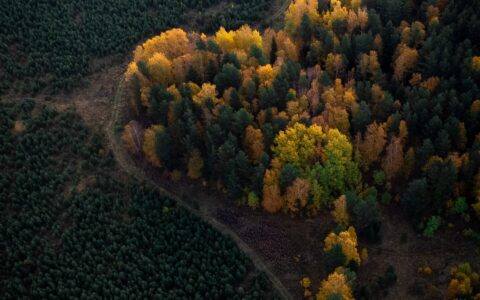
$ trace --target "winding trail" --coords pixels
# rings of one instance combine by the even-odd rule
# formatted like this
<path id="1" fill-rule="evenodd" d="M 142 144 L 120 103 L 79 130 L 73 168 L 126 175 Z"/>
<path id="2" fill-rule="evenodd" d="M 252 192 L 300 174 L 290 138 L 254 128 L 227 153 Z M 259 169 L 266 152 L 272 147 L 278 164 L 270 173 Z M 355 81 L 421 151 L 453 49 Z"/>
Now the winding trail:
<path id="1" fill-rule="evenodd" d="M 140 167 L 133 161 L 122 145 L 116 132 L 116 127 L 121 118 L 122 112 L 126 104 L 124 100 L 124 82 L 123 77 L 118 85 L 117 90 L 113 98 L 112 109 L 112 115 L 105 129 L 105 133 L 110 147 L 117 163 L 125 172 L 141 181 L 147 182 L 157 189 L 162 194 L 175 200 L 179 205 L 208 223 L 223 234 L 231 237 L 242 251 L 249 256 L 254 265 L 257 270 L 262 271 L 267 275 L 278 295 L 283 299 L 293 299 L 293 297 L 278 278 L 272 271 L 263 261 L 257 253 L 240 238 L 237 234 L 224 224 L 219 221 L 209 214 L 207 210 L 203 210 L 195 209 L 186 202 L 176 193 L 168 190 L 161 186 L 154 180 Z"/>
<path id="2" fill-rule="evenodd" d="M 272 23 L 280 17 L 281 17 L 283 13 L 287 10 L 292 0 L 283 0 L 281 6 L 278 7 L 272 15 L 267 18 L 267 23 L 271 24 Z"/>

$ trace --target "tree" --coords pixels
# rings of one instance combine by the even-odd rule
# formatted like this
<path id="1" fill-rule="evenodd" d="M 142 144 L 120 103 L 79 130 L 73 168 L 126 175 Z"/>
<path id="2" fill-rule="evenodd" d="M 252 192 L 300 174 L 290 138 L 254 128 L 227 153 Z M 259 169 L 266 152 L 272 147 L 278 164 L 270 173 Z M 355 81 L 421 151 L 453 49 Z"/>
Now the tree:
<path id="1" fill-rule="evenodd" d="M 345 275 L 339 272 L 335 271 L 334 273 L 330 274 L 326 280 L 322 281 L 319 291 L 316 296 L 316 300 L 324 300 L 337 299 L 334 297 L 338 297 L 338 299 L 349 300 L 353 300 L 354 298 L 350 287 L 347 283 L 347 279 Z"/>
<path id="2" fill-rule="evenodd" d="M 371 111 L 369 106 L 368 105 L 365 101 L 362 101 L 357 109 L 353 111 L 352 123 L 354 131 L 355 132 L 363 132 L 368 124 L 370 124 L 372 117 Z"/>
<path id="3" fill-rule="evenodd" d="M 332 212 L 332 215 L 336 223 L 342 226 L 346 227 L 349 223 L 349 217 L 347 207 L 347 201 L 345 195 L 342 195 L 334 201 L 334 208 Z"/>
<path id="4" fill-rule="evenodd" d="M 215 36 L 215 40 L 225 54 L 226 53 L 231 52 L 235 50 L 240 50 L 244 52 L 244 53 L 248 53 L 253 46 L 257 47 L 262 50 L 262 39 L 260 33 L 256 30 L 252 30 L 248 25 L 244 25 L 235 31 L 226 31 L 224 27 L 222 27 L 216 32 Z"/>
<path id="5" fill-rule="evenodd" d="M 277 54 L 278 48 L 277 43 L 274 35 L 272 38 L 270 52 L 269 56 L 269 60 L 271 65 L 274 65 L 277 59 Z"/>
<path id="6" fill-rule="evenodd" d="M 357 236 L 354 227 L 349 227 L 347 231 L 343 231 L 338 234 L 332 232 L 325 238 L 324 245 L 324 251 L 329 251 L 337 244 L 341 245 L 343 253 L 344 253 L 347 259 L 347 263 L 351 262 L 355 262 L 359 265 L 361 261 L 357 247 Z"/>
<path id="7" fill-rule="evenodd" d="M 213 84 L 207 83 L 203 83 L 200 91 L 199 92 L 194 94 L 192 98 L 193 102 L 198 105 L 201 106 L 205 105 L 206 102 L 209 101 L 212 103 L 218 103 L 216 86 Z"/>
<path id="8" fill-rule="evenodd" d="M 480 72 L 480 56 L 474 56 L 472 59 L 472 66 L 473 70 L 476 70 L 474 71 Z"/>
<path id="9" fill-rule="evenodd" d="M 274 79 L 278 73 L 278 69 L 274 68 L 269 64 L 267 64 L 263 66 L 259 66 L 256 71 L 257 74 L 259 78 L 261 84 L 265 86 L 271 85 Z"/>
<path id="10" fill-rule="evenodd" d="M 284 197 L 286 203 L 289 210 L 294 213 L 297 212 L 306 206 L 310 192 L 310 184 L 307 179 L 296 178 L 292 183 L 286 190 Z"/>
<path id="11" fill-rule="evenodd" d="M 397 49 L 396 58 L 394 64 L 394 78 L 398 81 L 402 81 L 404 78 L 406 73 L 412 70 L 416 65 L 419 58 L 418 50 L 411 48 L 404 44 L 400 44 Z"/>
<path id="12" fill-rule="evenodd" d="M 244 140 L 244 148 L 252 161 L 256 162 L 260 161 L 261 158 L 264 152 L 264 144 L 263 139 L 264 139 L 262 131 L 253 127 L 252 125 L 248 125 L 245 129 Z"/>
<path id="13" fill-rule="evenodd" d="M 136 48 L 134 52 L 134 62 L 147 61 L 156 54 L 163 54 L 167 59 L 171 60 L 175 58 L 189 53 L 193 50 L 194 46 L 189 40 L 186 32 L 179 28 L 175 28 L 164 32 L 159 35 L 152 38 Z"/>
<path id="14" fill-rule="evenodd" d="M 363 166 L 367 168 L 373 163 L 379 160 L 380 156 L 384 149 L 387 142 L 386 138 L 387 136 L 384 127 L 384 125 L 380 125 L 375 122 L 371 123 L 373 124 L 368 125 L 365 133 L 363 139 L 359 138 L 362 136 L 358 133 L 356 139 L 356 146 L 359 151 L 362 158 L 361 162 Z"/>
<path id="15" fill-rule="evenodd" d="M 382 167 L 386 175 L 387 180 L 390 181 L 396 177 L 399 173 L 402 168 L 404 161 L 404 155 L 402 139 L 398 137 L 392 137 L 390 142 L 386 149 L 385 157 L 382 163 Z"/>
<path id="16" fill-rule="evenodd" d="M 215 41 L 218 46 L 225 52 L 231 52 L 235 47 L 235 35 L 234 31 L 226 31 L 224 27 L 222 27 L 216 32 L 215 37 Z"/>
<path id="17" fill-rule="evenodd" d="M 293 164 L 287 163 L 282 168 L 280 173 L 279 182 L 281 191 L 284 192 L 300 175 L 300 170 L 295 166 Z"/>
<path id="18" fill-rule="evenodd" d="M 331 78 L 338 78 L 344 70 L 345 69 L 344 60 L 343 56 L 341 54 L 329 53 L 327 56 L 325 63 L 326 69 Z"/>
<path id="19" fill-rule="evenodd" d="M 342 107 L 333 105 L 329 103 L 327 103 L 323 112 L 320 118 L 316 122 L 325 127 L 331 128 L 335 128 L 345 134 L 348 134 L 350 129 L 349 115 L 346 109 Z"/>
<path id="20" fill-rule="evenodd" d="M 265 65 L 267 64 L 267 60 L 264 55 L 263 50 L 256 45 L 253 45 L 250 49 L 249 56 L 250 56 L 256 59 L 258 64 L 261 65 Z"/>
<path id="21" fill-rule="evenodd" d="M 147 160 L 154 165 L 154 166 L 159 167 L 161 166 L 161 162 L 159 157 L 158 157 L 156 149 L 157 145 L 157 141 L 156 137 L 157 133 L 164 132 L 165 130 L 164 126 L 158 125 L 152 125 L 152 126 L 146 129 L 144 134 L 143 145 L 143 152 Z"/>
<path id="22" fill-rule="evenodd" d="M 319 19 L 319 15 L 317 10 L 318 6 L 318 0 L 294 0 L 289 6 L 285 14 L 285 26 L 288 32 L 292 34 L 296 32 L 297 28 L 299 28 L 302 21 L 304 15 L 307 15 L 309 19 L 313 22 Z"/>
<path id="23" fill-rule="evenodd" d="M 222 94 L 229 87 L 233 87 L 237 89 L 241 87 L 242 79 L 240 71 L 231 64 L 227 63 L 227 64 L 223 65 L 221 72 L 216 75 L 214 79 L 215 84 L 219 93 Z"/>
<path id="24" fill-rule="evenodd" d="M 303 41 L 306 43 L 310 41 L 312 34 L 312 24 L 310 19 L 307 13 L 305 13 L 302 17 L 299 29 L 300 35 Z"/>
<path id="25" fill-rule="evenodd" d="M 248 25 L 244 25 L 235 31 L 234 39 L 236 48 L 242 50 L 247 54 L 251 49 L 253 47 L 260 49 L 263 49 L 262 38 L 258 30 L 252 30 Z"/>
<path id="26" fill-rule="evenodd" d="M 289 163 L 301 168 L 305 166 L 312 161 L 318 156 L 317 150 L 317 146 L 323 138 L 324 134 L 322 130 L 319 126 L 315 125 L 308 127 L 300 123 L 296 123 L 284 131 L 282 131 L 275 137 L 274 144 L 272 151 L 282 164 Z"/>
<path id="27" fill-rule="evenodd" d="M 279 185 L 278 180 L 279 175 L 277 170 L 273 169 L 268 169 L 270 170 L 266 170 L 264 177 L 263 198 L 262 205 L 267 212 L 271 213 L 275 213 L 279 211 L 284 205 Z"/>
<path id="28" fill-rule="evenodd" d="M 165 129 L 166 130 L 159 130 L 155 132 L 155 150 L 156 156 L 162 163 L 167 169 L 172 170 L 178 165 L 177 157 L 180 156 L 174 150 L 174 144 L 171 136 L 169 132 Z"/>
<path id="29" fill-rule="evenodd" d="M 368 55 L 365 53 L 361 54 L 360 59 L 358 64 L 358 68 L 362 77 L 366 79 L 367 75 L 374 76 L 379 72 L 380 72 L 380 64 L 379 64 L 377 52 L 373 50 L 371 50 Z"/>
<path id="30" fill-rule="evenodd" d="M 156 83 L 162 84 L 165 86 L 169 86 L 172 82 L 173 75 L 172 68 L 172 64 L 170 60 L 162 53 L 155 53 L 147 62 L 148 71 L 151 76 L 152 80 Z"/>

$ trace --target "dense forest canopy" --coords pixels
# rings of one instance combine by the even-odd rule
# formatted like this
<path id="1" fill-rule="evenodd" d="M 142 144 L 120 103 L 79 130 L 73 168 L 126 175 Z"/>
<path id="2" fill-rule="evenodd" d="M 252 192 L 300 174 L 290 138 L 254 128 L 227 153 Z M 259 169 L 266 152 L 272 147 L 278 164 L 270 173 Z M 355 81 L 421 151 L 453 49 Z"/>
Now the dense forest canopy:
<path id="1" fill-rule="evenodd" d="M 230 200 L 272 213 L 282 212 L 298 216 L 312 216 L 329 209 L 338 227 L 324 241 L 325 267 L 330 274 L 320 285 L 316 299 L 335 299 L 374 298 L 396 281 L 395 269 L 391 268 L 373 285 L 355 288 L 356 270 L 369 255 L 358 247 L 357 235 L 374 242 L 381 239 L 380 205 L 388 205 L 394 201 L 418 232 L 430 238 L 443 226 L 455 227 L 465 236 L 480 241 L 480 38 L 479 1 L 441 0 L 418 1 L 408 0 L 294 0 L 286 10 L 283 30 L 267 29 L 260 31 L 247 25 L 231 30 L 221 27 L 212 35 L 186 31 L 176 28 L 163 32 L 137 47 L 125 74 L 132 119 L 125 127 L 122 135 L 126 148 L 176 179 L 181 172 L 193 180 L 202 179 L 225 192 Z M 459 277 L 453 272 L 447 295 L 451 298 L 472 296 L 479 292 L 478 275 L 466 266 L 460 266 Z M 301 281 L 307 299 L 313 295 L 309 277 Z"/>
<path id="2" fill-rule="evenodd" d="M 195 216 L 176 205 L 174 200 L 161 196 L 156 191 L 133 180 L 126 183 L 112 176 L 115 166 L 111 153 L 103 148 L 101 137 L 89 131 L 76 113 L 69 111 L 61 113 L 28 100 L 16 104 L 0 102 L 0 164 L 3 170 L 0 175 L 0 208 L 2 215 L 0 227 L 0 293 L 3 299 L 34 298 L 97 298 L 226 299 L 262 299 L 272 297 L 270 283 L 263 274 L 256 274 L 251 261 L 235 244 L 233 240 L 221 234 Z"/>
<path id="3" fill-rule="evenodd" d="M 218 9 L 214 8 L 224 2 L 219 0 L 139 0 L 112 0 L 102 1 L 88 0 L 74 1 L 70 0 L 58 1 L 49 1 L 45 0 L 33 1 L 19 0 L 21 1 L 3 1 L 0 13 L 0 90 L 11 89 L 20 92 L 30 92 L 35 93 L 45 88 L 50 92 L 56 92 L 62 89 L 69 89 L 83 81 L 85 76 L 92 70 L 92 59 L 113 55 L 123 54 L 145 37 L 170 27 L 190 24 L 190 12 L 201 15 L 202 20 L 200 30 L 210 31 L 220 26 L 235 27 L 245 23 L 259 22 L 270 6 L 269 1 L 232 1 Z M 208 8 L 213 8 L 213 12 L 209 13 Z"/>
<path id="4" fill-rule="evenodd" d="M 126 52 L 134 50 L 112 103 L 113 119 L 107 133 L 114 158 L 100 134 L 87 128 L 78 114 L 59 101 L 0 101 L 0 295 L 6 299 L 33 298 L 276 299 L 274 288 L 283 289 L 281 282 L 299 276 L 295 290 L 308 299 L 383 299 L 397 280 L 396 268 L 401 268 L 403 294 L 449 299 L 480 299 L 479 258 L 475 248 L 480 242 L 480 0 L 333 0 L 253 1 L 189 0 L 19 1 L 4 2 L 0 14 L 0 93 L 53 93 L 67 91 L 84 81 L 90 73 L 123 59 Z M 198 192 L 192 203 L 198 207 L 198 217 L 152 187 L 119 172 L 113 158 L 134 164 L 138 173 L 122 166 L 128 173 L 157 180 L 156 184 Z M 250 252 L 257 263 L 266 252 L 269 281 L 233 241 L 201 220 L 201 216 L 213 224 L 220 221 L 246 242 L 262 244 Z M 427 250 L 440 257 L 435 271 L 429 265 L 413 266 L 423 281 L 405 280 L 412 268 L 411 256 Z M 275 28 L 265 27 L 275 11 L 287 6 L 282 24 Z M 454 251 L 442 252 L 445 239 Z M 90 90 L 77 92 L 91 98 Z M 473 264 L 459 262 L 466 256 Z M 132 157 L 127 157 L 116 138 Z M 207 197 L 203 192 L 219 191 Z M 248 239 L 258 233 L 259 239 Z"/>
<path id="5" fill-rule="evenodd" d="M 389 1 L 332 0 L 328 3 L 311 0 L 292 1 L 285 15 L 285 24 L 282 30 L 267 29 L 262 32 L 245 25 L 235 30 L 220 29 L 213 35 L 186 32 L 180 29 L 168 30 L 138 46 L 125 74 L 133 120 L 126 125 L 123 135 L 126 146 L 135 154 L 142 154 L 152 164 L 170 173 L 182 172 L 192 179 L 202 178 L 219 184 L 231 199 L 275 213 L 279 211 L 312 215 L 332 206 L 335 200 L 346 194 L 349 209 L 361 230 L 375 234 L 378 229 L 377 198 L 385 203 L 395 198 L 415 227 L 429 237 L 446 221 L 461 224 L 469 235 L 476 235 L 480 213 L 480 44 L 478 31 L 480 24 L 476 14 L 480 6 L 479 1 Z"/>

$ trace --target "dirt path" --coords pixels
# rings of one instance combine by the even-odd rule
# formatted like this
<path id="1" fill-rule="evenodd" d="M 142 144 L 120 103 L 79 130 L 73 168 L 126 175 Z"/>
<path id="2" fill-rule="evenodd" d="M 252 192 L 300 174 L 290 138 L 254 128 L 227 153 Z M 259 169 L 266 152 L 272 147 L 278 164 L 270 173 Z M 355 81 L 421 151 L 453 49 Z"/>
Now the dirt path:
<path id="1" fill-rule="evenodd" d="M 292 1 L 293 0 L 284 0 L 279 2 L 281 2 L 281 5 L 268 17 L 266 22 L 267 24 L 271 24 L 273 23 L 285 13 L 283 12 L 285 12 Z"/>
<path id="2" fill-rule="evenodd" d="M 112 109 L 112 116 L 105 129 L 106 136 L 110 147 L 119 166 L 130 175 L 142 181 L 147 182 L 158 189 L 160 193 L 176 200 L 178 204 L 211 225 L 217 230 L 226 235 L 230 236 L 241 250 L 250 257 L 253 263 L 257 269 L 264 272 L 268 277 L 279 295 L 283 299 L 294 299 L 282 283 L 264 262 L 256 252 L 251 248 L 234 232 L 229 228 L 210 215 L 204 210 L 199 210 L 192 207 L 187 203 L 178 195 L 169 191 L 150 178 L 144 170 L 136 165 L 129 155 L 121 145 L 118 137 L 115 133 L 118 122 L 125 104 L 123 101 L 123 79 L 118 86 L 117 92 L 113 98 Z"/>

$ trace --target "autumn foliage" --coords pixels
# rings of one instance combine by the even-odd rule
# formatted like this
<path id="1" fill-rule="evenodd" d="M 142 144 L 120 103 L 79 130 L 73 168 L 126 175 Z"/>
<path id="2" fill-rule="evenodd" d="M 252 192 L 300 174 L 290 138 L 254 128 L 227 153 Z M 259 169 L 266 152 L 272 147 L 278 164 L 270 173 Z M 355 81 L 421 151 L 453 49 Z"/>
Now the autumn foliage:
<path id="1" fill-rule="evenodd" d="M 323 210 L 332 210 L 337 223 L 345 227 L 352 223 L 361 232 L 378 233 L 378 217 L 374 209 L 369 209 L 375 199 L 388 204 L 394 198 L 423 230 L 431 217 L 446 212 L 457 201 L 467 215 L 480 211 L 478 196 L 473 185 L 480 163 L 478 156 L 480 104 L 478 97 L 479 47 L 466 50 L 476 38 L 465 30 L 457 37 L 470 36 L 458 48 L 445 37 L 453 36 L 443 23 L 443 14 L 450 11 L 448 3 L 441 1 L 421 5 L 414 1 L 385 3 L 359 0 L 339 1 L 295 0 L 287 7 L 283 28 L 259 30 L 249 26 L 221 27 L 211 35 L 173 28 L 149 39 L 137 47 L 125 73 L 128 100 L 137 124 L 142 124 L 144 133 L 133 135 L 132 122 L 124 128 L 123 141 L 133 154 L 143 152 L 145 159 L 158 168 L 218 187 L 230 198 L 253 207 L 263 207 L 266 211 L 313 215 Z M 348 203 L 342 196 L 350 194 L 373 200 Z M 424 18 L 406 18 L 403 14 L 414 9 Z M 442 158 L 431 165 L 432 157 Z M 457 198 L 466 198 L 464 206 Z M 373 189 L 372 196 L 364 196 Z"/>

